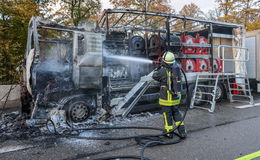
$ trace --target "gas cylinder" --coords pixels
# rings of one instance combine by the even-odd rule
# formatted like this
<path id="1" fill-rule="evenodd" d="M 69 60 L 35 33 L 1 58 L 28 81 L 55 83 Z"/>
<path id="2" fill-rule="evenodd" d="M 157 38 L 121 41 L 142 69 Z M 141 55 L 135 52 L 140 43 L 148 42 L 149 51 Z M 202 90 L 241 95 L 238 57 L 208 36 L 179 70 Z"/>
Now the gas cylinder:
<path id="1" fill-rule="evenodd" d="M 216 59 L 214 59 L 213 62 L 213 68 L 214 72 L 219 72 L 220 70 L 220 64 L 218 60 Z"/>
<path id="2" fill-rule="evenodd" d="M 156 35 L 152 35 L 149 40 L 149 44 L 148 42 L 149 48 L 149 52 L 150 50 L 149 54 L 150 58 L 152 56 L 159 56 L 163 53 L 163 49 L 164 51 L 166 47 L 165 46 L 165 40 L 162 36 Z"/>
<path id="3" fill-rule="evenodd" d="M 213 68 L 215 73 L 218 72 L 222 72 L 222 61 L 217 60 L 219 59 L 214 59 L 213 62 Z M 210 65 L 210 59 L 207 60 L 208 65 Z"/>
<path id="4" fill-rule="evenodd" d="M 204 72 L 209 70 L 209 64 L 207 60 L 203 59 L 196 59 L 196 72 Z"/>
<path id="5" fill-rule="evenodd" d="M 190 35 L 182 34 L 181 37 L 181 41 L 184 45 L 187 44 L 193 44 L 195 43 L 195 39 Z M 193 47 L 183 46 L 182 48 L 182 52 L 185 54 L 195 54 L 195 47 Z"/>
<path id="6" fill-rule="evenodd" d="M 194 60 L 192 59 L 182 59 L 182 68 L 183 68 L 185 72 L 195 72 L 196 70 L 196 64 Z"/>
<path id="7" fill-rule="evenodd" d="M 170 38 L 170 48 L 169 46 L 170 51 L 172 51 L 174 53 L 180 52 L 181 48 L 180 47 L 180 37 L 179 36 L 171 35 Z"/>
<path id="8" fill-rule="evenodd" d="M 145 54 L 144 50 L 145 52 L 145 40 L 140 36 L 134 36 L 131 38 L 130 45 L 130 54 L 135 55 L 143 55 Z"/>
<path id="9" fill-rule="evenodd" d="M 197 43 L 201 45 L 207 45 L 208 43 L 208 39 L 204 37 L 199 35 L 198 33 L 196 36 L 196 41 L 195 39 L 196 43 Z M 201 47 L 196 47 L 196 54 L 207 55 L 209 54 L 209 48 Z"/>

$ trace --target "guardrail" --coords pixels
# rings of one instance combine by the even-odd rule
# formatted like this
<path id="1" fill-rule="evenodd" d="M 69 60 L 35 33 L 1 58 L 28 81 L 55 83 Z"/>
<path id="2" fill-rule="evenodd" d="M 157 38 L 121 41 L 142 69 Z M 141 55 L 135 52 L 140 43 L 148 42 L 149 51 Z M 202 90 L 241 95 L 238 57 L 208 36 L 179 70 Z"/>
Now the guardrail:
<path id="1" fill-rule="evenodd" d="M 245 66 L 245 62 L 249 61 L 249 50 L 247 48 L 236 46 L 223 45 L 219 45 L 218 48 L 218 59 L 221 61 L 223 61 L 223 65 L 222 64 L 223 70 L 221 71 L 225 72 L 225 64 L 224 62 L 243 62 Z M 225 58 L 225 49 L 227 49 L 228 48 L 233 49 L 246 50 L 243 52 L 239 52 L 243 55 L 239 55 L 239 58 L 238 55 L 236 56 L 233 55 L 233 51 L 232 53 L 232 57 L 234 58 L 230 59 L 232 58 Z"/>

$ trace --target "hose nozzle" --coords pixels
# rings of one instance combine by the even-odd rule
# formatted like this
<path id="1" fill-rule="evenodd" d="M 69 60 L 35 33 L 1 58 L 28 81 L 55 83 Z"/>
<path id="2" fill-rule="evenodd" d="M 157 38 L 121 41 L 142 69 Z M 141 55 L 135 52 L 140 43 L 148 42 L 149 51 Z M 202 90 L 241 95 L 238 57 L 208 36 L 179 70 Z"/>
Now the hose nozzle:
<path id="1" fill-rule="evenodd" d="M 157 57 L 159 58 L 157 60 L 153 60 L 152 63 L 152 64 L 157 65 L 161 65 L 161 57 Z"/>

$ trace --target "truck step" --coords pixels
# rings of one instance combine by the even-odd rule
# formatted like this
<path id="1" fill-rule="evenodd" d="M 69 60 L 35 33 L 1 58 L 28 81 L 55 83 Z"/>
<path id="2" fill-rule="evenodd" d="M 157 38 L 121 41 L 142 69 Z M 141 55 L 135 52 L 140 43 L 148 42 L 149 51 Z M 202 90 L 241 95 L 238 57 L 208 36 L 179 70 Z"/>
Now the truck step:
<path id="1" fill-rule="evenodd" d="M 214 93 L 202 92 L 198 92 L 198 94 L 199 94 L 212 95 L 212 97 Z"/>
<path id="2" fill-rule="evenodd" d="M 231 91 L 237 90 L 238 91 L 244 91 L 249 92 L 251 90 L 247 89 L 240 89 L 234 88 L 230 88 Z"/>
<path id="3" fill-rule="evenodd" d="M 196 85 L 199 87 L 203 87 L 214 88 L 216 86 L 206 85 Z"/>
<path id="4" fill-rule="evenodd" d="M 200 101 L 212 103 L 211 101 L 207 100 L 199 99 L 195 98 L 194 101 Z"/>

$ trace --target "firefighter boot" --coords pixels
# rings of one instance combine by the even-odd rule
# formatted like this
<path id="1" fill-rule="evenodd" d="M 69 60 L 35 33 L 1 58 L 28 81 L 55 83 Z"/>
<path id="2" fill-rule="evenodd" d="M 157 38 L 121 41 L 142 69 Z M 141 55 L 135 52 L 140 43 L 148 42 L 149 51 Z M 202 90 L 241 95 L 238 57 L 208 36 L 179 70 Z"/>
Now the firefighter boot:
<path id="1" fill-rule="evenodd" d="M 180 135 L 182 139 L 185 139 L 187 136 L 187 132 L 184 125 L 180 125 L 178 128 L 179 135 Z"/>
<path id="2" fill-rule="evenodd" d="M 165 134 L 170 131 L 164 130 L 162 134 L 166 137 L 169 138 L 173 138 L 173 133 L 171 133 Z"/>

